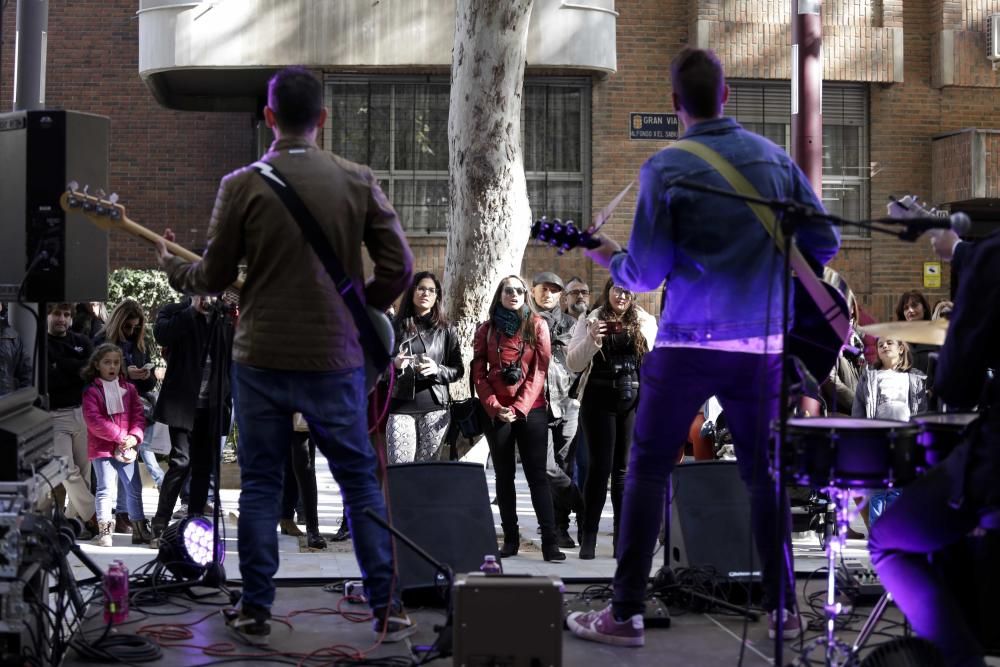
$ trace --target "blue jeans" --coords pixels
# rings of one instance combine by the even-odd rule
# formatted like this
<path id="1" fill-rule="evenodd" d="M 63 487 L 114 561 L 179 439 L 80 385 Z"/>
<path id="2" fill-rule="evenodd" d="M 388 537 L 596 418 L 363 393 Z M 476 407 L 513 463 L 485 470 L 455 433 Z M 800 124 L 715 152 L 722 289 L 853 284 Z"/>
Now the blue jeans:
<path id="1" fill-rule="evenodd" d="M 125 492 L 125 499 L 129 520 L 138 521 L 145 519 L 140 488 L 131 482 L 139 476 L 138 469 L 135 463 L 127 464 L 110 457 L 105 457 L 92 460 L 93 467 L 96 477 L 96 513 L 98 521 L 113 521 L 112 509 L 115 504 L 119 488 L 123 488 Z"/>
<path id="2" fill-rule="evenodd" d="M 275 595 L 274 577 L 279 565 L 277 526 L 280 517 L 283 476 L 293 434 L 292 417 L 295 412 L 301 412 L 310 425 L 310 438 L 329 461 L 331 471 L 342 492 L 356 557 L 364 580 L 365 591 L 373 609 L 389 605 L 394 571 L 390 534 L 363 513 L 367 507 L 386 518 L 385 502 L 376 475 L 377 457 L 368 439 L 363 368 L 334 372 L 312 372 L 271 370 L 233 363 L 232 384 L 239 435 L 237 451 L 241 474 L 240 514 L 238 522 L 240 569 L 244 584 L 242 602 L 262 610 L 271 608 Z"/>
<path id="3" fill-rule="evenodd" d="M 641 368 L 639 398 L 632 445 L 626 474 L 618 543 L 618 564 L 614 579 L 613 611 L 621 619 L 641 612 L 655 548 L 663 517 L 668 475 L 672 472 L 694 417 L 709 397 L 716 395 L 727 415 L 736 449 L 738 469 L 750 495 L 752 528 L 763 570 L 764 606 L 769 611 L 777 608 L 780 577 L 785 576 L 785 609 L 794 609 L 795 591 L 791 565 L 790 520 L 787 498 L 782 498 L 780 514 L 774 485 L 768 470 L 770 423 L 778 414 L 780 379 L 780 355 L 762 355 L 691 348 L 657 348 L 644 356 Z M 784 544 L 785 559 L 776 556 L 776 544 L 779 533 Z"/>
<path id="4" fill-rule="evenodd" d="M 131 477 L 131 484 L 140 495 L 142 491 L 142 481 L 138 466 L 140 461 L 145 465 L 157 489 L 160 488 L 165 474 L 157 462 L 155 453 L 144 443 L 152 434 L 153 426 L 149 426 L 145 429 L 144 442 L 139 445 L 138 450 L 138 459 L 132 464 L 135 468 L 135 472 Z M 125 489 L 123 481 L 119 480 L 118 485 L 118 498 L 115 508 L 115 513 L 127 513 L 127 506 L 124 501 L 128 494 Z"/>

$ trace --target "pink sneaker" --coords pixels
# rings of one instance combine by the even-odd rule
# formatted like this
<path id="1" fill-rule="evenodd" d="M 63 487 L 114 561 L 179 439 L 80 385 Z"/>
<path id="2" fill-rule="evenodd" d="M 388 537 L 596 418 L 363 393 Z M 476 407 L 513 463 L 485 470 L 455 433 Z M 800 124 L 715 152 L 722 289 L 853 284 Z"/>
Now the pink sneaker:
<path id="1" fill-rule="evenodd" d="M 801 618 L 797 612 L 793 613 L 786 609 L 783 612 L 782 635 L 784 639 L 797 639 L 802 633 L 802 627 Z M 769 638 L 774 639 L 777 633 L 777 610 L 773 610 L 768 615 L 768 634 Z"/>
<path id="2" fill-rule="evenodd" d="M 600 611 L 582 612 L 574 612 L 567 617 L 567 624 L 572 633 L 581 638 L 613 645 L 622 646 L 640 647 L 644 645 L 644 630 L 643 617 L 637 614 L 622 622 L 615 621 L 610 605 Z"/>

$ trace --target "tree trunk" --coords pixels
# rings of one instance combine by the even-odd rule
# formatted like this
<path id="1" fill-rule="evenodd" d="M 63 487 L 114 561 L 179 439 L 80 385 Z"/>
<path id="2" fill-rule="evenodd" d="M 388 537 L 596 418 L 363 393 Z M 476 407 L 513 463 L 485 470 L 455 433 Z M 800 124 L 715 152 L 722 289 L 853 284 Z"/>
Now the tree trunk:
<path id="1" fill-rule="evenodd" d="M 444 286 L 447 310 L 458 332 L 464 360 L 470 361 L 475 326 L 486 319 L 488 307 L 497 284 L 505 276 L 518 273 L 528 236 L 531 221 L 520 141 L 521 106 L 529 21 L 533 0 L 456 0 L 456 22 L 451 81 L 449 117 L 449 219 Z M 468 382 L 459 382 L 451 389 L 454 399 L 467 397 Z"/>

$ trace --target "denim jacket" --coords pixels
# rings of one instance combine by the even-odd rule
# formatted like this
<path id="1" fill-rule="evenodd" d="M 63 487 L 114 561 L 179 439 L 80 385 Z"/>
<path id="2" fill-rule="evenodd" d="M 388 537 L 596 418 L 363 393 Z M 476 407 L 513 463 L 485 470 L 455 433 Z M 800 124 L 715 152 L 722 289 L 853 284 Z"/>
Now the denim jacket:
<path id="1" fill-rule="evenodd" d="M 654 154 L 641 168 L 639 194 L 628 251 L 613 256 L 610 269 L 616 283 L 636 291 L 651 291 L 666 281 L 662 313 L 657 338 L 657 345 L 695 344 L 719 340 L 743 339 L 781 333 L 781 299 L 783 261 L 771 236 L 743 201 L 694 191 L 670 183 L 681 178 L 731 190 L 720 174 L 699 158 L 684 151 L 665 149 Z M 802 172 L 778 145 L 744 129 L 731 118 L 717 118 L 693 125 L 683 136 L 708 145 L 732 164 L 764 198 L 789 199 L 821 211 L 825 210 Z M 794 237 L 805 258 L 823 265 L 835 255 L 841 242 L 837 228 L 825 220 L 802 223 Z"/>

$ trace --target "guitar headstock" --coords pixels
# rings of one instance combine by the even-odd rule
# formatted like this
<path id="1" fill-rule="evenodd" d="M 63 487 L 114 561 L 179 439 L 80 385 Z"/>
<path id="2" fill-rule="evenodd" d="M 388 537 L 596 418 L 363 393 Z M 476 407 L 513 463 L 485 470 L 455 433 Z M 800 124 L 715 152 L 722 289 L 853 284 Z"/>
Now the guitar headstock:
<path id="1" fill-rule="evenodd" d="M 557 218 L 550 221 L 544 216 L 532 223 L 530 237 L 557 248 L 557 253 L 561 255 L 566 251 L 581 246 L 587 248 L 597 248 L 601 243 L 592 237 L 586 230 L 579 229 L 571 219 L 564 222 Z"/>
<path id="2" fill-rule="evenodd" d="M 890 201 L 887 207 L 887 212 L 890 217 L 896 219 L 907 219 L 923 217 L 940 217 L 948 215 L 939 211 L 933 207 L 928 208 L 926 205 L 920 203 L 916 195 L 908 194 L 900 198 L 890 197 Z"/>
<path id="3" fill-rule="evenodd" d="M 89 186 L 84 186 L 81 191 L 78 182 L 72 181 L 67 184 L 67 189 L 60 198 L 60 204 L 63 210 L 67 212 L 79 211 L 88 217 L 90 221 L 102 229 L 109 230 L 126 218 L 124 205 L 118 204 L 118 196 L 115 192 L 107 196 L 102 189 L 95 194 L 89 194 Z"/>

